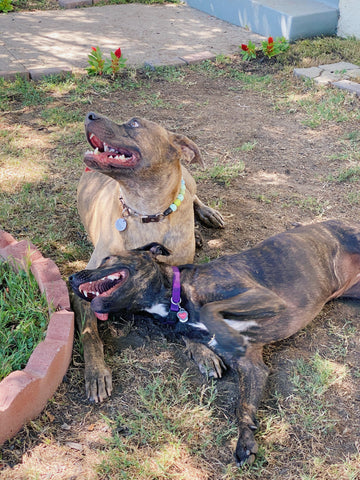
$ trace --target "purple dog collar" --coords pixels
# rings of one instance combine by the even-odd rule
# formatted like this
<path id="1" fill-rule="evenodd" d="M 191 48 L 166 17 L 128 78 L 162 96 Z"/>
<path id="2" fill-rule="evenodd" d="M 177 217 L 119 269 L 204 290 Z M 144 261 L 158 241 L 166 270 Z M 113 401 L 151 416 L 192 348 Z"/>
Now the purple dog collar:
<path id="1" fill-rule="evenodd" d="M 172 290 L 171 305 L 170 310 L 176 312 L 180 311 L 179 310 L 179 306 L 181 301 L 180 292 L 181 288 L 180 279 L 180 272 L 178 268 L 179 267 L 172 266 L 173 272 L 173 279 Z"/>
<path id="2" fill-rule="evenodd" d="M 188 312 L 180 306 L 181 302 L 180 291 L 181 293 L 180 272 L 177 266 L 172 266 L 173 274 L 172 294 L 171 299 L 171 303 L 170 310 L 177 313 L 178 320 L 182 323 L 186 323 L 188 320 Z"/>

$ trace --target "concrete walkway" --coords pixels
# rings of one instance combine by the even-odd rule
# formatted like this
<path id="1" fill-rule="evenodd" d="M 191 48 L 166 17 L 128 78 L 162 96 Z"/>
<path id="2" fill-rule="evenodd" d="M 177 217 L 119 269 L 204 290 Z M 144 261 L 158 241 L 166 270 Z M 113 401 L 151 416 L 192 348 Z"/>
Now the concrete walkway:
<path id="1" fill-rule="evenodd" d="M 164 5 L 125 4 L 61 10 L 0 14 L 0 76 L 11 78 L 18 74 L 35 79 L 44 73 L 82 69 L 87 66 L 87 58 L 92 46 L 99 46 L 107 57 L 111 51 L 121 47 L 128 66 L 140 66 L 146 63 L 156 66 L 163 65 L 177 65 L 214 57 L 219 54 L 230 54 L 240 51 L 238 46 L 251 40 L 258 44 L 264 38 L 258 35 L 187 6 L 174 4 Z"/>

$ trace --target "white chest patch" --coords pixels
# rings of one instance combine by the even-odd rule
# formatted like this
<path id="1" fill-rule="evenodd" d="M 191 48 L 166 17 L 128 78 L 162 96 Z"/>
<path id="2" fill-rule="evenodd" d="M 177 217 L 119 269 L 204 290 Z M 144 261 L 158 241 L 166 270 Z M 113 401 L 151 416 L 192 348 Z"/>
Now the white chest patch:
<path id="1" fill-rule="evenodd" d="M 168 314 L 168 310 L 165 306 L 164 304 L 154 304 L 153 306 L 147 309 L 145 309 L 145 311 L 152 314 L 156 314 L 162 317 L 166 317 Z"/>
<path id="2" fill-rule="evenodd" d="M 224 319 L 228 326 L 239 332 L 244 332 L 248 331 L 252 327 L 256 327 L 259 325 L 253 320 L 248 321 L 234 320 Z"/>
<path id="3" fill-rule="evenodd" d="M 208 330 L 206 326 L 202 323 L 198 322 L 199 323 L 191 323 L 187 324 L 195 328 L 206 331 L 207 333 L 208 331 Z"/>

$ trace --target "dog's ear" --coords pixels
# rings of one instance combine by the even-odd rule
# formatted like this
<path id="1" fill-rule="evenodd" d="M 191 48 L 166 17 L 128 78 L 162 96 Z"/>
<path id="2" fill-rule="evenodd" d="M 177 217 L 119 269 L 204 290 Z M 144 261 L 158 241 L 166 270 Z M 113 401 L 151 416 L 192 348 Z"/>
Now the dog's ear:
<path id="1" fill-rule="evenodd" d="M 182 153 L 182 159 L 190 163 L 197 161 L 204 169 L 205 166 L 204 161 L 196 144 L 186 136 L 178 134 L 173 134 L 174 143 L 180 146 Z"/>
<path id="2" fill-rule="evenodd" d="M 165 247 L 161 244 L 154 242 L 148 244 L 138 248 L 135 250 L 142 251 L 147 251 L 153 255 L 155 257 L 160 256 L 158 255 L 169 256 L 171 255 L 171 251 L 170 251 Z"/>

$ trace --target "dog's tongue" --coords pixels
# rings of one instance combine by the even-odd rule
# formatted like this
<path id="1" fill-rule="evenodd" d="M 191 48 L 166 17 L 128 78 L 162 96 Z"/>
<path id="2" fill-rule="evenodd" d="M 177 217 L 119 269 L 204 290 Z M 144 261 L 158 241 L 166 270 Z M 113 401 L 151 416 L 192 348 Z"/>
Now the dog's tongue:
<path id="1" fill-rule="evenodd" d="M 108 313 L 100 313 L 94 312 L 96 316 L 99 320 L 104 321 L 108 320 Z"/>

